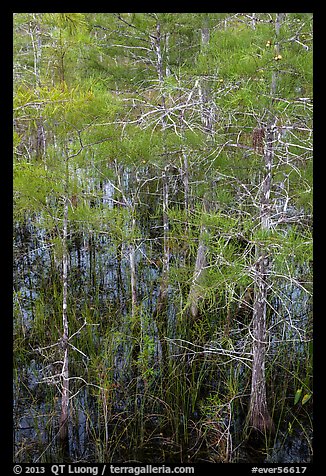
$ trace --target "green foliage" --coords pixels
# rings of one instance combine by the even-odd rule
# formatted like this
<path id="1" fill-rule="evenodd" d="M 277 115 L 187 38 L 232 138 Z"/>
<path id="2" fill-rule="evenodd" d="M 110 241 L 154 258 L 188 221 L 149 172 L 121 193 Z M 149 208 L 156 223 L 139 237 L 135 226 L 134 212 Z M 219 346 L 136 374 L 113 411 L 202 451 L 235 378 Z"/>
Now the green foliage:
<path id="1" fill-rule="evenodd" d="M 54 173 L 46 170 L 42 164 L 33 164 L 26 162 L 21 162 L 14 166 L 14 192 L 15 210 L 19 211 L 23 213 L 28 211 L 32 212 L 41 211 L 47 208 L 48 204 L 48 197 L 49 197 L 62 192 L 62 184 L 57 182 L 57 178 Z"/>
<path id="2" fill-rule="evenodd" d="M 79 29 L 85 27 L 86 25 L 84 14 L 80 13 L 44 13 L 41 18 L 43 22 L 47 24 L 52 26 L 56 26 L 62 29 L 67 29 L 68 33 L 72 35 L 77 33 Z"/>
<path id="3" fill-rule="evenodd" d="M 304 389 L 301 388 L 297 390 L 294 398 L 294 405 L 296 405 L 299 401 L 300 399 L 302 394 L 302 390 Z"/>
<path id="4" fill-rule="evenodd" d="M 208 444 L 208 433 L 224 435 L 226 410 L 230 410 L 230 438 L 236 426 L 234 407 L 248 392 L 249 384 L 238 357 L 252 342 L 252 335 L 239 328 L 237 313 L 246 292 L 258 282 L 256 262 L 262 252 L 268 255 L 268 367 L 267 377 L 280 413 L 280 400 L 309 411 L 311 395 L 311 357 L 307 337 L 311 325 L 312 223 L 312 36 L 311 13 L 285 14 L 277 36 L 275 25 L 276 14 L 260 13 L 254 25 L 249 14 L 219 13 L 23 13 L 14 15 L 14 191 L 15 247 L 21 252 L 15 271 L 31 294 L 15 303 L 15 349 L 20 363 L 31 358 L 31 350 L 24 352 L 18 347 L 25 342 L 24 299 L 33 313 L 31 336 L 40 347 L 57 339 L 62 331 L 62 257 L 69 249 L 68 288 L 69 331 L 71 335 L 88 322 L 72 340 L 85 356 L 71 349 L 71 369 L 91 384 L 84 387 L 87 396 L 90 386 L 99 409 L 98 422 L 87 421 L 105 459 L 104 450 L 115 459 L 124 444 L 145 451 L 146 436 L 150 445 L 157 435 L 146 431 L 155 415 L 173 448 L 187 448 L 192 433 L 196 438 L 193 453 L 198 456 L 196 430 L 203 431 Z M 273 152 L 269 203 L 271 218 L 270 230 L 261 228 L 262 193 L 266 182 L 265 152 L 253 148 L 253 132 L 257 126 L 266 126 L 274 116 L 277 120 Z M 130 317 L 130 244 L 135 250 L 137 302 Z M 188 315 L 189 289 L 197 284 L 199 316 L 191 323 Z M 199 243 L 205 244 L 205 264 L 198 283 L 194 272 Z M 200 350 L 216 336 L 217 344 L 229 354 L 208 355 Z M 167 337 L 186 346 L 197 343 L 198 355 L 185 356 Z M 163 312 L 154 316 L 159 293 L 166 290 L 168 295 Z M 281 386 L 274 376 L 277 365 L 293 383 Z M 297 383 L 289 370 L 292 364 L 304 372 L 306 381 Z M 200 426 L 191 415 L 202 394 Z M 68 201 L 68 240 L 64 243 L 64 205 Z M 110 428 L 110 441 L 102 445 L 99 431 Z M 51 347 L 49 354 L 59 365 L 61 348 Z M 72 381 L 74 404 L 83 380 Z M 163 205 L 163 169 L 166 173 L 167 211 Z M 139 438 L 128 431 L 135 421 Z M 139 398 L 140 412 L 132 415 Z M 278 41 L 281 57 L 275 59 Z"/>
<path id="5" fill-rule="evenodd" d="M 295 394 L 294 401 L 294 405 L 297 405 L 299 402 L 302 396 L 303 388 L 299 388 L 296 392 Z M 301 403 L 303 405 L 304 405 L 309 401 L 312 396 L 312 394 L 310 393 L 306 393 L 303 397 Z"/>
<path id="6" fill-rule="evenodd" d="M 312 396 L 312 394 L 305 394 L 302 400 L 302 405 L 306 404 L 310 399 Z"/>
<path id="7" fill-rule="evenodd" d="M 217 422 L 219 420 L 219 416 L 221 408 L 223 404 L 221 400 L 221 396 L 217 393 L 208 396 L 205 400 L 200 403 L 200 408 L 201 412 L 205 417 L 207 419 L 212 419 L 212 420 Z"/>
<path id="8" fill-rule="evenodd" d="M 142 376 L 148 384 L 150 379 L 151 379 L 155 376 L 155 372 L 152 364 L 156 346 L 154 339 L 150 336 L 145 334 L 141 337 L 140 351 L 137 357 L 137 365 L 139 369 Z"/>

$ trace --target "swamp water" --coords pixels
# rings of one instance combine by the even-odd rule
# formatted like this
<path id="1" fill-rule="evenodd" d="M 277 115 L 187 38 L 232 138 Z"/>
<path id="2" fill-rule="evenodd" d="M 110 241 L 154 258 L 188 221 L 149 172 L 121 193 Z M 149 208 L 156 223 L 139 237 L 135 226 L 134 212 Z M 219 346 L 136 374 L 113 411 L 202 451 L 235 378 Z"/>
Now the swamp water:
<path id="1" fill-rule="evenodd" d="M 60 255 L 56 256 L 51 242 L 44 231 L 28 220 L 24 226 L 18 224 L 15 231 L 14 292 L 14 462 L 90 462 L 185 463 L 208 462 L 254 462 L 302 463 L 312 461 L 312 429 L 310 405 L 293 407 L 293 396 L 296 390 L 291 379 L 285 382 L 282 390 L 278 388 L 278 374 L 270 377 L 270 404 L 274 405 L 276 398 L 283 398 L 280 408 L 275 407 L 276 434 L 269 436 L 263 448 L 257 448 L 243 434 L 250 389 L 250 370 L 241 360 L 235 361 L 205 352 L 207 344 L 224 339 L 216 313 L 208 312 L 208 318 L 190 328 L 180 315 L 174 291 L 178 288 L 170 289 L 167 309 L 161 315 L 154 317 L 159 290 L 159 271 L 153 257 L 162 252 L 155 249 L 155 226 L 149 229 L 150 239 L 137 247 L 138 291 L 139 304 L 136 317 L 130 314 L 130 288 L 129 249 L 128 245 L 112 243 L 108 235 L 86 231 L 70 234 L 69 249 L 69 322 L 71 339 L 70 362 L 69 456 L 62 457 L 58 443 L 61 390 L 60 376 L 62 363 L 62 353 L 60 349 L 62 292 Z M 229 334 L 234 350 L 250 353 L 250 338 L 235 326 Z M 307 365 L 300 357 L 302 350 L 299 345 L 291 359 L 298 359 L 298 369 Z M 185 258 L 176 253 L 170 260 L 177 267 Z M 271 349 L 278 347 L 277 338 Z M 271 351 L 270 361 L 275 357 Z"/>

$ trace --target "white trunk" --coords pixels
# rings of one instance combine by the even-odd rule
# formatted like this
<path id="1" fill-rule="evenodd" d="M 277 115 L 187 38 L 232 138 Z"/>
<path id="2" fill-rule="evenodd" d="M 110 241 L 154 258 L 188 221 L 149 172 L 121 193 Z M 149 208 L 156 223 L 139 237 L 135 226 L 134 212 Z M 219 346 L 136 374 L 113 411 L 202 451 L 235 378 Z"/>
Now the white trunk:
<path id="1" fill-rule="evenodd" d="M 169 198 L 168 179 L 167 174 L 168 166 L 166 166 L 163 172 L 162 177 L 163 187 L 162 185 L 163 197 L 163 257 L 162 274 L 160 287 L 157 304 L 156 314 L 158 315 L 162 310 L 166 304 L 167 300 L 168 290 L 169 266 L 170 262 L 170 251 L 168 239 L 169 226 L 168 211 L 168 202 Z"/>
<path id="2" fill-rule="evenodd" d="M 40 99 L 40 93 L 38 89 L 41 87 L 41 78 L 40 69 L 42 53 L 42 44 L 40 26 L 39 22 L 37 18 L 36 14 L 33 14 L 33 20 L 34 24 L 30 23 L 29 33 L 31 38 L 33 50 L 33 59 L 34 57 L 33 65 L 35 78 L 36 92 L 37 95 Z M 41 107 L 40 105 L 36 106 L 40 113 L 40 118 L 36 121 L 37 125 L 36 149 L 39 156 L 43 156 L 46 146 L 45 131 L 43 123 L 43 118 L 41 114 Z"/>
<path id="3" fill-rule="evenodd" d="M 184 194 L 184 203 L 186 214 L 188 214 L 189 208 L 189 170 L 187 153 L 183 150 L 183 174 Z"/>
<path id="4" fill-rule="evenodd" d="M 255 30 L 256 28 L 256 13 L 252 13 L 252 29 Z"/>
<path id="5" fill-rule="evenodd" d="M 41 86 L 40 75 L 40 65 L 41 59 L 42 45 L 40 33 L 40 26 L 37 18 L 35 14 L 33 14 L 34 28 L 32 24 L 30 24 L 30 28 L 29 32 L 31 37 L 33 50 L 34 64 L 34 70 L 36 86 L 39 87 Z"/>
<path id="6" fill-rule="evenodd" d="M 130 244 L 129 253 L 130 270 L 131 276 L 131 293 L 132 313 L 132 317 L 136 316 L 137 298 L 136 277 L 135 251 L 135 246 L 133 242 Z M 133 216 L 132 221 L 132 233 L 134 232 L 135 228 L 135 219 Z"/>
<path id="7" fill-rule="evenodd" d="M 170 76 L 171 72 L 169 66 L 169 44 L 170 34 L 169 32 L 165 34 L 165 54 L 166 60 L 165 73 L 166 77 Z"/>
<path id="8" fill-rule="evenodd" d="M 168 211 L 169 189 L 167 172 L 168 174 L 168 166 L 167 164 L 162 174 L 162 184 L 163 206 L 163 255 L 162 278 L 159 293 L 155 315 L 157 314 L 165 307 L 168 290 L 168 280 L 170 256 L 169 250 L 168 235 L 169 228 Z M 163 61 L 161 43 L 161 27 L 159 22 L 157 22 L 156 29 L 155 43 L 156 61 L 156 65 L 158 80 L 160 87 L 163 87 L 164 76 L 163 71 Z M 166 108 L 166 99 L 163 89 L 161 92 L 161 98 L 164 111 Z M 166 127 L 166 118 L 163 114 L 162 121 L 162 125 L 163 131 Z"/>
<path id="9" fill-rule="evenodd" d="M 169 248 L 168 238 L 169 226 L 168 211 L 169 195 L 168 182 L 167 171 L 168 167 L 166 166 L 162 177 L 163 179 L 163 226 L 164 242 L 163 265 L 163 269 L 167 274 L 169 270 L 169 259 L 170 261 Z"/>
<path id="10" fill-rule="evenodd" d="M 207 79 L 203 78 L 199 87 L 199 92 L 201 103 L 201 120 L 204 128 L 207 133 L 212 133 L 213 127 L 213 112 L 210 104 L 211 100 L 211 93 L 209 84 Z M 207 19 L 205 19 L 203 27 L 201 29 L 201 52 L 205 55 L 205 51 L 209 43 L 210 39 L 210 31 L 207 25 Z"/>
<path id="11" fill-rule="evenodd" d="M 69 401 L 69 362 L 68 345 L 69 333 L 67 309 L 68 285 L 68 248 L 67 244 L 68 234 L 68 208 L 69 204 L 68 197 L 68 191 L 66 186 L 64 208 L 63 231 L 63 275 L 62 279 L 63 283 L 63 297 L 62 314 L 63 330 L 62 343 L 64 354 L 62 373 L 62 394 L 61 405 L 60 428 L 60 439 L 63 444 L 67 444 L 68 434 L 68 423 Z M 68 168 L 68 162 L 67 164 L 67 170 Z M 68 183 L 68 176 L 67 181 Z"/>
<path id="12" fill-rule="evenodd" d="M 256 269 L 255 290 L 253 318 L 253 357 L 252 372 L 251 395 L 249 411 L 250 421 L 253 428 L 262 432 L 273 430 L 274 426 L 268 410 L 267 403 L 265 369 L 265 359 L 267 339 L 266 324 L 266 309 L 268 285 L 269 261 L 269 257 L 266 250 L 257 246 L 256 251 Z M 270 204 L 270 197 L 272 181 L 272 170 L 274 151 L 275 127 L 275 117 L 267 127 L 266 136 L 266 145 L 264 153 L 265 169 L 265 174 L 261 186 L 260 212 L 261 230 L 270 230 L 270 219 L 271 215 Z M 275 55 L 280 54 L 279 39 L 280 29 L 284 14 L 279 13 L 276 15 L 275 28 L 276 41 L 275 44 Z M 274 71 L 272 76 L 271 89 L 272 102 L 277 90 L 277 71 Z"/>
<path id="13" fill-rule="evenodd" d="M 199 303 L 202 298 L 202 289 L 201 284 L 203 280 L 205 267 L 206 267 L 206 261 L 207 247 L 204 243 L 203 237 L 207 229 L 202 225 L 199 239 L 199 243 L 197 253 L 195 267 L 192 284 L 189 293 L 188 300 L 191 308 L 189 308 L 192 319 L 197 319 L 199 312 Z"/>
<path id="14" fill-rule="evenodd" d="M 275 57 L 276 57 L 280 54 L 279 35 L 282 22 L 285 14 L 283 13 L 277 13 L 276 15 L 275 28 L 275 32 L 276 38 L 275 45 L 274 50 L 275 48 Z M 271 95 L 272 97 L 276 95 L 277 87 L 277 83 L 278 73 L 277 71 L 273 71 L 272 77 L 271 88 Z"/>
<path id="15" fill-rule="evenodd" d="M 199 242 L 197 252 L 194 272 L 192 282 L 189 293 L 188 297 L 188 301 L 190 306 L 189 309 L 192 319 L 196 319 L 199 313 L 199 309 L 198 305 L 203 296 L 202 287 L 203 277 L 204 279 L 205 268 L 207 263 L 206 259 L 207 253 L 207 247 L 204 240 L 204 237 L 207 230 L 203 224 L 200 230 Z M 206 212 L 207 208 L 206 201 L 204 199 L 204 209 Z"/>
<path id="16" fill-rule="evenodd" d="M 156 67 L 160 86 L 163 82 L 163 78 L 164 80 L 163 73 L 163 61 L 161 47 L 161 29 L 160 24 L 158 21 L 156 28 L 155 46 L 156 56 Z"/>

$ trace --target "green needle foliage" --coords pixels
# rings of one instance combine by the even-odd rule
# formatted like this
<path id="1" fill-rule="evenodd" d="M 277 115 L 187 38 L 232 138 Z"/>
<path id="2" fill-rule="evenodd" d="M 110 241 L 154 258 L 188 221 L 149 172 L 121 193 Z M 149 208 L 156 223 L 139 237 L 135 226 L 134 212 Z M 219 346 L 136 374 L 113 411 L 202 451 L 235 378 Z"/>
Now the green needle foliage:
<path id="1" fill-rule="evenodd" d="M 249 461 L 245 446 L 250 429 L 249 415 L 257 309 L 259 289 L 264 288 L 266 349 L 264 354 L 266 402 L 275 430 L 265 433 L 257 455 L 266 454 L 266 462 L 287 462 L 285 454 L 294 438 L 305 441 L 305 454 L 296 456 L 301 463 L 311 461 L 312 353 L 312 220 L 313 216 L 312 75 L 313 34 L 311 13 L 15 13 L 14 18 L 14 288 L 15 418 L 15 462 L 68 461 L 124 462 L 128 461 L 173 463 Z M 65 345 L 69 351 L 69 453 L 61 454 L 57 442 L 62 394 L 62 364 Z M 35 423 L 35 411 L 43 414 L 46 407 L 50 416 L 41 432 Z M 62 309 L 65 294 L 69 342 L 63 342 Z M 28 434 L 18 428 L 24 418 L 35 429 Z M 20 394 L 27 409 L 33 403 L 32 411 L 20 407 Z M 271 142 L 268 130 L 273 122 Z M 45 389 L 43 401 L 39 389 Z"/>

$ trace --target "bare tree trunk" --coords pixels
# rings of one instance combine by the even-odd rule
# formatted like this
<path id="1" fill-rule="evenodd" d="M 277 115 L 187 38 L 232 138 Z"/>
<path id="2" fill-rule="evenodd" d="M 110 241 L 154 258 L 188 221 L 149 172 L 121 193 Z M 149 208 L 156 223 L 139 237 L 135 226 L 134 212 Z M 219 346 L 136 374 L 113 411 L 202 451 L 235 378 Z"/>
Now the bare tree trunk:
<path id="1" fill-rule="evenodd" d="M 188 219 L 189 220 L 190 203 L 189 202 L 190 195 L 189 178 L 189 169 L 188 156 L 186 151 L 183 147 L 182 150 L 183 161 L 180 172 L 182 177 L 183 183 L 184 199 L 185 221 L 185 235 L 189 234 L 188 233 L 189 227 Z M 182 129 L 183 131 L 183 127 L 182 125 Z"/>
<path id="2" fill-rule="evenodd" d="M 155 314 L 159 315 L 161 311 L 162 311 L 166 304 L 168 292 L 168 280 L 169 270 L 170 254 L 168 238 L 169 227 L 168 210 L 169 193 L 168 184 L 168 179 L 167 174 L 168 166 L 166 166 L 163 172 L 162 177 L 163 187 L 162 185 L 163 199 L 163 258 L 162 275 L 161 282 L 157 304 L 157 308 Z"/>
<path id="3" fill-rule="evenodd" d="M 117 260 L 117 294 L 118 302 L 121 307 L 125 297 L 125 292 L 123 284 L 122 271 L 122 245 L 121 243 L 117 245 L 117 254 L 116 252 Z"/>
<path id="4" fill-rule="evenodd" d="M 186 213 L 187 214 L 189 210 L 189 197 L 190 193 L 189 188 L 189 168 L 187 152 L 183 149 L 183 174 L 184 194 L 184 205 Z"/>
<path id="5" fill-rule="evenodd" d="M 206 264 L 207 247 L 204 240 L 204 237 L 207 230 L 203 224 L 201 227 L 197 252 L 195 266 L 192 283 L 189 293 L 188 297 L 190 317 L 194 320 L 198 317 L 199 311 L 199 303 L 202 297 L 202 288 L 201 284 L 203 280 Z M 204 211 L 208 210 L 204 199 Z"/>
<path id="6" fill-rule="evenodd" d="M 162 173 L 162 196 L 163 240 L 163 254 L 161 279 L 156 308 L 153 313 L 154 319 L 156 320 L 162 355 L 163 368 L 165 369 L 168 355 L 168 347 L 166 339 L 168 326 L 166 311 L 168 302 L 170 258 L 169 231 L 169 219 L 168 215 L 169 203 L 169 169 L 168 156 L 166 153 L 166 164 Z M 164 72 L 168 76 L 170 73 L 169 64 L 169 54 L 168 50 L 169 44 L 169 34 L 162 35 L 160 22 L 158 21 L 156 27 L 156 33 L 154 41 L 154 48 L 156 56 L 156 67 L 160 92 L 160 97 L 164 113 L 161 120 L 162 130 L 165 131 L 167 127 L 167 118 L 166 114 L 167 108 L 167 101 L 164 89 Z M 161 52 L 165 50 L 166 67 L 164 71 L 163 56 Z M 162 49 L 162 39 L 166 40 Z"/>
<path id="7" fill-rule="evenodd" d="M 155 314 L 157 317 L 166 305 L 168 290 L 168 284 L 169 264 L 170 258 L 168 238 L 169 225 L 168 212 L 169 189 L 168 182 L 168 165 L 166 165 L 162 174 L 162 186 L 163 208 L 163 257 L 162 276 Z M 156 29 L 155 43 L 156 61 L 156 65 L 158 80 L 160 87 L 163 87 L 164 76 L 163 69 L 163 62 L 161 42 L 161 27 L 159 22 L 157 22 Z M 164 92 L 162 90 L 161 95 L 163 108 L 166 109 L 166 100 Z M 164 115 L 162 118 L 162 126 L 163 130 L 166 129 L 166 119 Z"/>
<path id="8" fill-rule="evenodd" d="M 210 99 L 211 93 L 209 84 L 207 79 L 203 78 L 199 85 L 199 91 L 201 98 L 201 108 L 202 110 L 201 115 L 202 123 L 204 128 L 207 133 L 212 133 L 213 128 L 213 124 L 212 111 L 210 105 Z M 201 29 L 201 51 L 205 56 L 205 51 L 209 43 L 210 39 L 210 31 L 207 24 L 207 16 L 204 20 L 203 26 Z"/>
<path id="9" fill-rule="evenodd" d="M 203 278 L 204 272 L 206 265 L 206 259 L 207 247 L 204 243 L 203 238 L 204 233 L 206 232 L 206 228 L 203 225 L 201 228 L 197 253 L 195 267 L 192 284 L 190 289 L 188 298 L 190 305 L 190 314 L 193 320 L 198 317 L 199 310 L 198 305 L 200 300 L 202 296 L 201 286 L 201 282 Z"/>
<path id="10" fill-rule="evenodd" d="M 131 207 L 130 211 L 131 215 L 131 238 L 129 246 L 129 258 L 130 274 L 131 296 L 131 318 L 132 332 L 134 340 L 132 351 L 132 370 L 137 382 L 137 393 L 140 393 L 140 387 L 142 380 L 139 375 L 139 366 L 138 368 L 139 357 L 142 351 L 143 329 L 143 322 L 142 313 L 138 313 L 137 306 L 138 307 L 136 269 L 136 263 L 135 256 L 136 252 L 135 247 L 135 242 L 133 237 L 135 230 L 136 221 L 134 216 L 134 212 Z"/>
<path id="11" fill-rule="evenodd" d="M 40 68 L 42 52 L 42 46 L 40 26 L 39 22 L 35 14 L 33 14 L 33 20 L 34 24 L 30 23 L 29 33 L 32 41 L 33 52 L 34 62 L 34 70 L 36 89 L 36 93 L 38 97 L 40 97 L 39 88 L 41 87 L 41 83 Z M 44 154 L 46 146 L 45 131 L 43 123 L 44 123 L 42 116 L 40 112 L 40 116 L 36 121 L 36 125 L 37 129 L 36 134 L 36 149 L 38 157 L 42 158 Z M 38 104 L 37 109 L 40 111 L 42 106 Z"/>
<path id="12" fill-rule="evenodd" d="M 157 22 L 156 29 L 156 35 L 154 41 L 154 46 L 156 57 L 156 67 L 158 78 L 159 87 L 162 88 L 164 80 L 163 63 L 163 59 L 161 43 L 161 26 L 159 22 Z M 163 91 L 161 91 L 161 95 L 162 105 L 165 110 L 166 108 L 166 100 L 165 95 Z M 164 114 L 161 121 L 162 123 L 163 131 L 166 127 L 166 120 Z"/>
<path id="13" fill-rule="evenodd" d="M 256 253 L 257 258 L 254 295 L 253 314 L 253 343 L 252 352 L 253 356 L 252 371 L 251 396 L 249 410 L 250 422 L 253 428 L 264 433 L 273 429 L 273 423 L 268 410 L 267 403 L 265 369 L 265 360 L 267 339 L 266 326 L 266 309 L 268 285 L 269 261 L 268 253 L 263 249 L 257 246 Z M 267 129 L 266 140 L 266 146 L 264 158 L 265 164 L 265 175 L 262 184 L 262 193 L 260 207 L 261 228 L 268 231 L 270 227 L 270 200 L 272 163 L 273 159 L 274 124 L 270 124 Z"/>
<path id="14" fill-rule="evenodd" d="M 280 55 L 280 51 L 279 38 L 280 28 L 285 14 L 283 13 L 276 13 L 275 30 L 276 39 L 275 46 L 275 57 L 279 57 L 277 56 Z M 278 73 L 277 71 L 273 71 L 272 77 L 271 88 L 271 93 L 272 99 L 275 95 L 277 90 L 277 83 Z"/>
<path id="15" fill-rule="evenodd" d="M 166 60 L 165 73 L 166 77 L 170 76 L 171 73 L 169 63 L 170 63 L 169 52 L 169 44 L 170 34 L 168 31 L 165 35 L 165 52 Z"/>
<path id="16" fill-rule="evenodd" d="M 130 271 L 131 275 L 131 295 L 132 313 L 132 317 L 135 317 L 136 313 L 137 303 L 137 298 L 136 277 L 135 252 L 135 246 L 133 240 L 131 244 L 130 243 L 129 254 Z M 132 234 L 134 233 L 135 227 L 135 219 L 136 218 L 132 217 Z"/>
<path id="17" fill-rule="evenodd" d="M 255 30 L 256 28 L 256 13 L 252 13 L 252 29 Z"/>
<path id="18" fill-rule="evenodd" d="M 159 22 L 157 22 L 156 29 L 155 45 L 156 59 L 156 68 L 158 76 L 158 79 L 160 86 L 163 82 L 164 77 L 163 74 L 163 60 L 161 48 L 161 26 Z"/>
<path id="19" fill-rule="evenodd" d="M 256 268 L 256 279 L 255 294 L 253 310 L 253 343 L 252 352 L 253 356 L 252 373 L 251 394 L 249 414 L 250 414 L 250 422 L 253 428 L 264 433 L 272 429 L 273 425 L 267 406 L 266 381 L 265 376 L 265 359 L 267 339 L 266 332 L 266 312 L 267 284 L 266 280 L 267 268 L 265 265 L 266 259 L 262 253 Z"/>
<path id="20" fill-rule="evenodd" d="M 188 224 L 189 202 L 190 189 L 189 186 L 189 170 L 188 155 L 186 149 L 184 145 L 182 145 L 182 158 L 180 158 L 181 165 L 180 168 L 180 174 L 182 178 L 183 184 L 184 198 L 185 220 L 186 221 L 185 228 L 185 232 L 189 231 L 188 230 Z M 185 111 L 180 111 L 179 120 L 180 120 L 179 124 L 181 132 L 182 140 L 185 141 L 185 134 L 184 136 L 185 126 L 184 117 Z"/>
<path id="21" fill-rule="evenodd" d="M 194 273 L 193 278 L 188 297 L 190 315 L 193 320 L 197 318 L 199 313 L 198 305 L 202 295 L 201 284 L 203 277 L 206 264 L 207 247 L 204 242 L 204 236 L 207 230 L 205 226 L 201 226 Z M 199 93 L 201 101 L 201 120 L 204 127 L 207 132 L 211 134 L 213 125 L 211 111 L 209 107 L 210 93 L 210 89 L 207 80 L 203 79 L 199 85 Z M 201 50 L 202 54 L 205 54 L 205 48 L 208 46 L 210 38 L 210 32 L 207 23 L 207 16 L 204 20 L 201 30 Z M 206 201 L 204 197 L 204 210 L 206 210 Z M 188 187 L 188 175 L 186 178 Z"/>
<path id="22" fill-rule="evenodd" d="M 68 284 L 68 248 L 67 244 L 68 232 L 68 208 L 69 204 L 68 193 L 68 158 L 66 158 L 66 166 L 67 168 L 66 185 L 64 207 L 63 232 L 63 274 L 62 278 L 63 284 L 63 301 L 62 312 L 63 328 L 62 345 L 64 353 L 62 372 L 62 388 L 61 411 L 59 433 L 61 445 L 65 450 L 68 446 L 68 424 L 69 402 L 69 361 L 68 346 L 69 332 L 67 310 Z"/>
<path id="23" fill-rule="evenodd" d="M 275 25 L 275 30 L 277 38 L 279 37 L 280 30 L 283 19 L 284 19 L 285 13 L 277 13 Z M 279 44 L 277 42 L 277 47 L 279 48 Z M 279 52 L 279 50 L 278 49 L 278 54 Z"/>
<path id="24" fill-rule="evenodd" d="M 253 357 L 252 372 L 251 395 L 249 410 L 250 422 L 253 428 L 259 431 L 264 432 L 273 430 L 274 426 L 268 410 L 267 403 L 265 371 L 265 360 L 267 339 L 266 324 L 266 309 L 268 285 L 269 261 L 269 256 L 267 250 L 257 246 L 256 251 L 257 260 L 256 263 L 256 271 L 255 290 L 253 310 Z M 276 118 L 271 119 L 266 132 L 266 144 L 264 156 L 265 168 L 265 173 L 262 185 L 260 209 L 261 230 L 270 230 L 270 198 L 272 178 L 272 165 L 273 161 Z M 276 15 L 275 28 L 276 41 L 275 44 L 275 51 L 278 56 L 280 52 L 278 39 L 281 25 L 284 16 L 283 12 Z M 272 101 L 277 89 L 277 70 L 272 74 L 271 91 Z"/>

